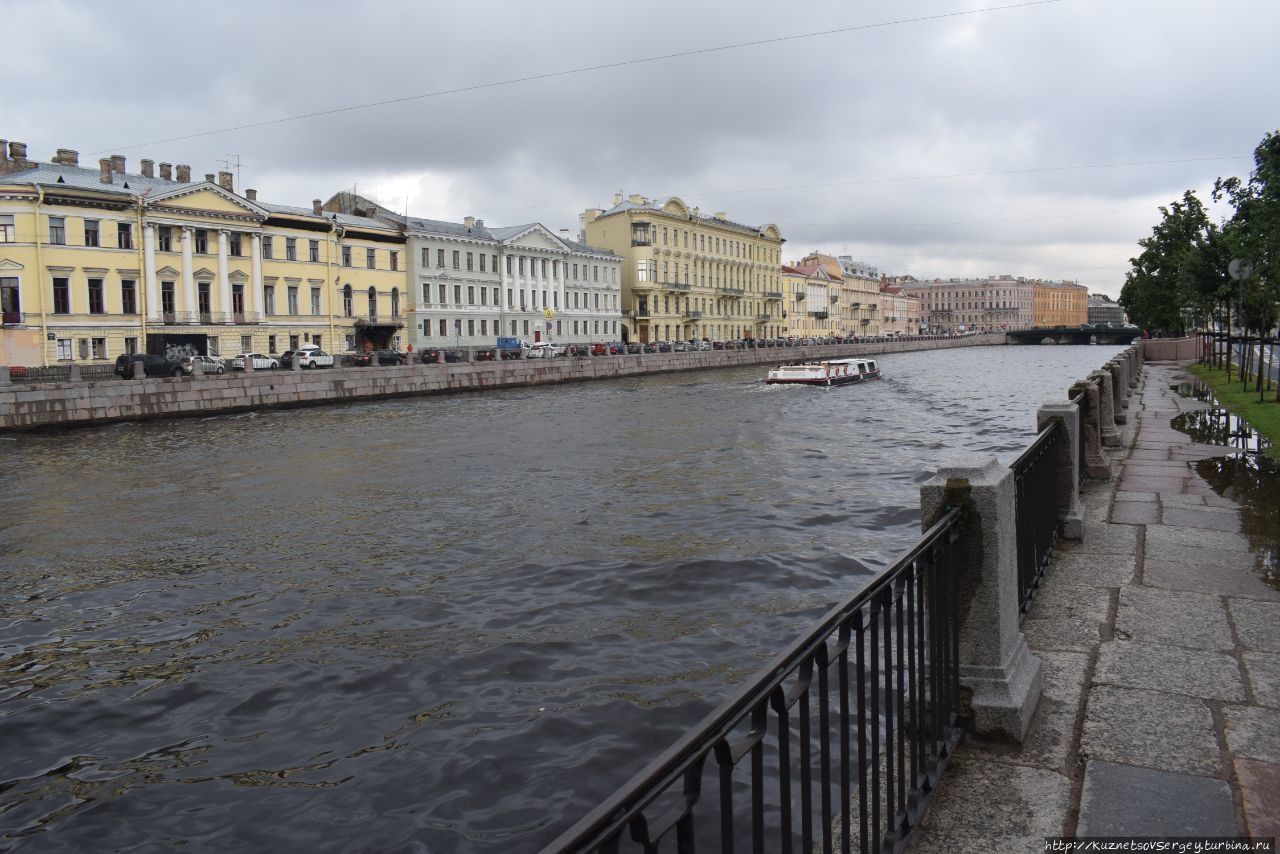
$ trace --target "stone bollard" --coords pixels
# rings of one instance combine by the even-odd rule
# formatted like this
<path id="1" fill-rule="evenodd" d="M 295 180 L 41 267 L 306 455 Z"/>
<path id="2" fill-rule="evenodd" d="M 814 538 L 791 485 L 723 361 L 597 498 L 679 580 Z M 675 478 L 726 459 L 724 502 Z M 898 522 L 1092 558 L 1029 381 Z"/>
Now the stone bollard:
<path id="1" fill-rule="evenodd" d="M 376 367 L 381 365 L 380 358 L 378 353 L 376 350 L 370 352 L 370 357 L 369 361 L 371 367 Z"/>
<path id="2" fill-rule="evenodd" d="M 952 505 L 966 508 L 956 547 L 955 571 L 959 601 L 959 667 L 962 692 L 969 693 L 969 725 L 978 735 L 1023 741 L 1041 695 L 1041 662 L 1028 648 L 1019 626 L 1020 614 L 1016 557 L 1015 486 L 1012 470 L 988 455 L 961 459 L 957 465 L 943 468 L 921 487 L 922 524 L 924 531 Z"/>
<path id="3" fill-rule="evenodd" d="M 1140 355 L 1141 351 L 1139 347 L 1135 346 L 1128 351 L 1130 369 L 1129 378 L 1131 389 L 1137 389 L 1140 384 L 1140 376 L 1142 368 Z"/>
<path id="4" fill-rule="evenodd" d="M 1076 404 L 1069 401 L 1051 401 L 1041 405 L 1037 411 L 1037 431 L 1043 431 L 1050 422 L 1058 421 L 1065 432 L 1066 441 L 1059 444 L 1056 481 L 1058 485 L 1056 500 L 1059 517 L 1062 521 L 1062 535 L 1064 539 L 1079 542 L 1083 541 L 1085 524 L 1083 507 L 1079 499 L 1080 455 L 1080 431 L 1082 427 L 1081 410 Z"/>
<path id="5" fill-rule="evenodd" d="M 1114 415 L 1114 395 L 1112 389 L 1113 376 L 1110 371 L 1100 370 L 1091 373 L 1088 378 L 1099 383 L 1100 387 L 1099 400 L 1099 430 L 1102 446 L 1107 447 L 1116 447 L 1121 445 L 1121 436 L 1116 427 Z"/>
<path id="6" fill-rule="evenodd" d="M 143 360 L 138 360 L 130 363 L 131 365 L 131 375 L 133 379 L 145 379 L 145 364 Z"/>
<path id="7" fill-rule="evenodd" d="M 11 377 L 9 365 L 0 365 L 0 386 L 7 386 L 11 385 Z"/>
<path id="8" fill-rule="evenodd" d="M 296 372 L 301 370 L 301 361 L 297 352 L 295 352 L 290 359 L 290 369 Z"/>
<path id="9" fill-rule="evenodd" d="M 202 359 L 198 358 L 193 358 L 192 363 L 192 369 L 190 377 L 194 378 L 204 375 L 204 367 Z"/>
<path id="10" fill-rule="evenodd" d="M 1102 444 L 1100 430 L 1100 388 L 1096 382 L 1088 381 L 1080 381 L 1072 385 L 1068 395 L 1073 397 L 1083 392 L 1085 405 L 1082 415 L 1081 428 L 1084 432 L 1085 459 L 1080 462 L 1085 468 L 1086 475 L 1091 479 L 1110 480 L 1111 476 L 1110 466 L 1102 455 Z"/>
<path id="11" fill-rule="evenodd" d="M 252 373 L 255 369 L 253 363 L 253 359 L 246 353 L 243 362 L 243 369 L 245 373 Z"/>
<path id="12" fill-rule="evenodd" d="M 1114 403 L 1113 410 L 1113 417 L 1116 424 L 1123 424 L 1127 422 L 1127 416 L 1124 411 L 1128 406 L 1128 383 L 1123 363 L 1118 360 L 1112 360 L 1103 368 L 1112 374 L 1113 380 L 1112 386 Z"/>

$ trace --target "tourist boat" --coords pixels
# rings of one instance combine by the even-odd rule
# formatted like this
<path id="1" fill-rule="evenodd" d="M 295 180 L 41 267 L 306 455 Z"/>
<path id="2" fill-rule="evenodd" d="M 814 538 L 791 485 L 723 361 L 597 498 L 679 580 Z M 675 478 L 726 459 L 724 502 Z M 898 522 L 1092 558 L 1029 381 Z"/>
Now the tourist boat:
<path id="1" fill-rule="evenodd" d="M 880 378 L 881 374 L 874 360 L 855 358 L 847 358 L 783 365 L 769 371 L 766 380 L 766 384 L 788 384 L 811 385 L 829 387 L 861 382 L 867 380 Z"/>

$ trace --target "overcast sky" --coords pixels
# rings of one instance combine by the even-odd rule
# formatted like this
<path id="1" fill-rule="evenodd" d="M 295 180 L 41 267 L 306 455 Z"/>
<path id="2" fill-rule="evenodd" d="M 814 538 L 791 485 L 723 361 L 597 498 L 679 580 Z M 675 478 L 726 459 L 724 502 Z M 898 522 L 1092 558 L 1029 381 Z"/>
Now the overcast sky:
<path id="1" fill-rule="evenodd" d="M 584 207 L 610 207 L 615 191 L 681 199 L 739 222 L 780 226 L 786 261 L 816 250 L 855 256 L 889 273 L 923 278 L 1007 274 L 1079 280 L 1093 291 L 1117 295 L 1137 243 L 1159 219 L 1157 208 L 1196 188 L 1205 200 L 1215 177 L 1248 174 L 1253 149 L 1280 121 L 1280 0 L 1057 0 L 1017 4 L 1014 0 L 867 0 L 861 3 L 562 0 L 552 3 L 289 0 L 198 2 L 0 0 L 10 77 L 0 101 L 0 138 L 28 143 L 31 158 L 47 162 L 58 147 L 78 150 L 85 166 L 108 154 L 125 154 L 131 173 L 141 158 L 190 165 L 197 176 L 240 162 L 236 188 L 255 187 L 263 200 L 300 206 L 349 188 L 413 215 L 457 221 L 470 214 L 500 226 L 534 221 L 575 232 Z"/>

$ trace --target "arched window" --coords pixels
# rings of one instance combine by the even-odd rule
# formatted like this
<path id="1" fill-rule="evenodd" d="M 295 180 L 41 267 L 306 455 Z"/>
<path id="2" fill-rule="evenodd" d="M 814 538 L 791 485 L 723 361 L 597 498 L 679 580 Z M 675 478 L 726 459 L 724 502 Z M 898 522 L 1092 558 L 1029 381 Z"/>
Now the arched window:
<path id="1" fill-rule="evenodd" d="M 343 287 L 343 306 L 344 316 L 351 317 L 353 313 L 353 293 L 350 284 Z"/>
<path id="2" fill-rule="evenodd" d="M 391 313 L 393 317 L 398 317 L 400 313 L 400 297 L 398 288 L 393 288 L 391 295 Z"/>
<path id="3" fill-rule="evenodd" d="M 370 286 L 368 290 L 368 318 L 377 318 L 377 295 L 375 287 Z"/>

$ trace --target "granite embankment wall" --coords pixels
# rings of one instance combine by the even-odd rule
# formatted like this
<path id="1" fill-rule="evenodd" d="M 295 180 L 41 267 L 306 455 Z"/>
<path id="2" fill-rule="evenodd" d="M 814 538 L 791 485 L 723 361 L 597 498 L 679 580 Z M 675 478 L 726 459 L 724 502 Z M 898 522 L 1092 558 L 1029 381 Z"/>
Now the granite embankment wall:
<path id="1" fill-rule="evenodd" d="M 310 406 L 331 403 L 615 378 L 645 374 L 855 356 L 872 356 L 898 352 L 1002 344 L 1002 334 L 969 337 L 804 347 L 529 360 L 294 371 L 261 371 L 189 377 L 62 383 L 0 385 L 0 431 L 10 432 L 98 425 L 113 422 L 201 416 L 276 407 Z"/>

